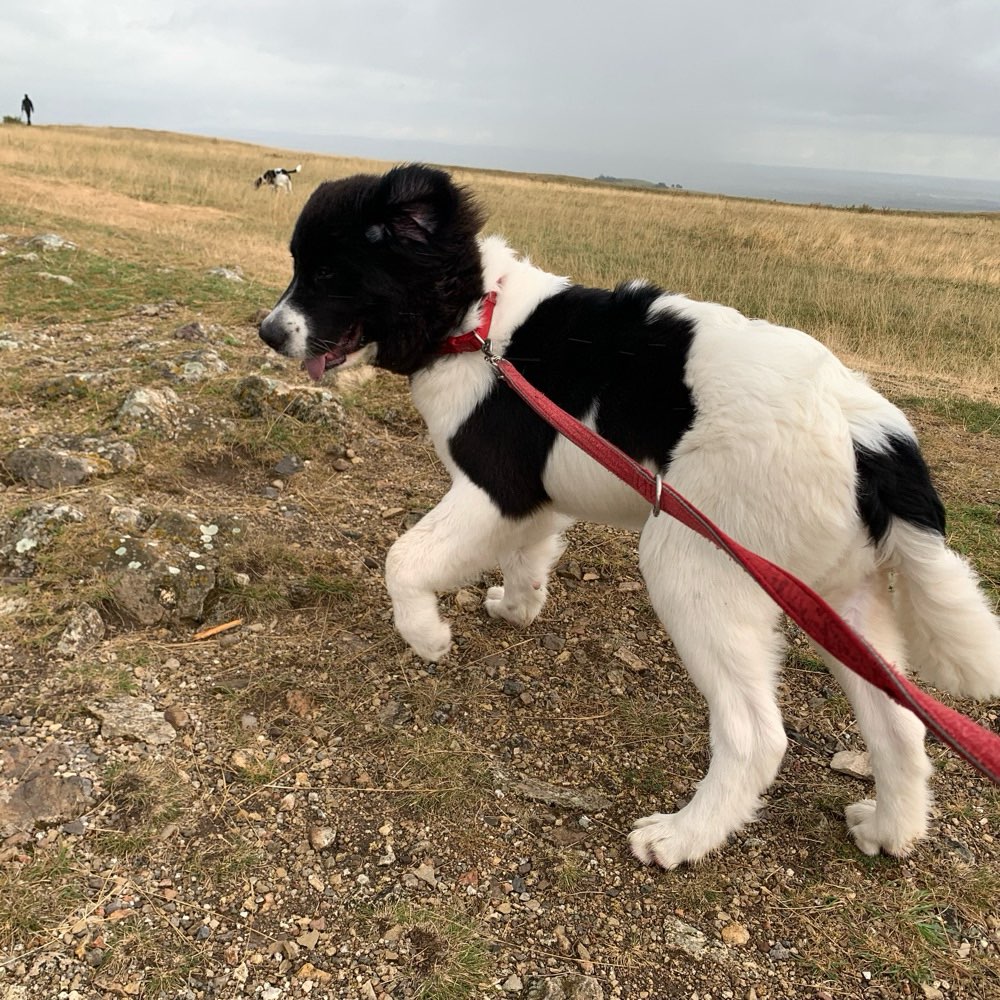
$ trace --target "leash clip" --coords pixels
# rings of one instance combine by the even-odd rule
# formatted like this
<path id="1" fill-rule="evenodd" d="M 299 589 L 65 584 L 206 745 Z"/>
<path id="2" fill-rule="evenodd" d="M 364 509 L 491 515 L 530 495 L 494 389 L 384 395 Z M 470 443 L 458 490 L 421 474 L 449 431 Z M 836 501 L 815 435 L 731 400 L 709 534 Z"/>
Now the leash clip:
<path id="1" fill-rule="evenodd" d="M 476 333 L 476 339 L 480 341 L 482 353 L 497 374 L 498 378 L 503 379 L 504 375 L 499 366 L 500 358 L 493 352 L 490 338 L 483 338 Z"/>
<path id="2" fill-rule="evenodd" d="M 658 473 L 655 477 L 655 492 L 652 509 L 652 515 L 654 518 L 659 516 L 661 512 L 661 507 L 660 505 L 662 489 L 662 476 Z"/>

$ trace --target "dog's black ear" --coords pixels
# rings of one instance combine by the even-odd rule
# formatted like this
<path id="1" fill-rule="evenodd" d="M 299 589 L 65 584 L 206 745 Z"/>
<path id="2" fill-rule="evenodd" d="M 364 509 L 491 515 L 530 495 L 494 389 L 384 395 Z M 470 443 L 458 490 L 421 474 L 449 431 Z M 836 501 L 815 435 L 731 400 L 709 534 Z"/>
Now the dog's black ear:
<path id="1" fill-rule="evenodd" d="M 461 202 L 460 194 L 447 172 L 415 164 L 395 168 L 385 175 L 380 188 L 381 202 L 381 218 L 366 229 L 366 237 L 373 242 L 378 242 L 390 234 L 402 240 L 424 243 L 453 217 Z"/>

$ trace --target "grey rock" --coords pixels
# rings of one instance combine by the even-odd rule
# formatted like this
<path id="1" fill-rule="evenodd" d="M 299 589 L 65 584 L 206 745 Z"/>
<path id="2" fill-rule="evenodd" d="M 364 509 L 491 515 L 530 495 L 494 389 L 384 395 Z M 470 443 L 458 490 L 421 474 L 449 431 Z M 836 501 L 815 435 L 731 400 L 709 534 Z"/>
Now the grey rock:
<path id="1" fill-rule="evenodd" d="M 286 454 L 276 463 L 272 470 L 275 475 L 286 477 L 302 472 L 305 467 L 304 461 L 296 455 L 292 454 Z"/>
<path id="2" fill-rule="evenodd" d="M 44 271 L 42 272 L 36 272 L 36 276 L 48 280 L 53 280 L 61 283 L 67 286 L 73 286 L 75 283 L 72 278 L 66 275 L 62 275 Z"/>
<path id="3" fill-rule="evenodd" d="M 134 507 L 115 505 L 110 508 L 109 517 L 112 524 L 123 531 L 132 532 L 143 532 L 148 526 L 149 520 L 141 511 Z"/>
<path id="4" fill-rule="evenodd" d="M 157 365 L 157 370 L 167 378 L 177 382 L 191 383 L 202 381 L 229 371 L 229 367 L 215 351 L 205 349 L 182 354 L 171 360 Z"/>
<path id="5" fill-rule="evenodd" d="M 22 447 L 9 452 L 3 459 L 3 464 L 12 476 L 23 482 L 44 488 L 79 485 L 99 471 L 99 466 L 87 457 L 41 447 Z"/>
<path id="6" fill-rule="evenodd" d="M 60 776 L 56 769 L 71 760 L 73 755 L 69 747 L 59 742 L 48 743 L 41 750 L 14 740 L 0 746 L 0 841 L 16 833 L 28 833 L 37 828 L 72 822 L 93 805 L 90 783 L 78 775 Z"/>
<path id="7" fill-rule="evenodd" d="M 129 442 L 110 435 L 47 435 L 40 439 L 40 444 L 48 448 L 61 449 L 78 455 L 86 459 L 96 466 L 96 473 L 105 474 L 109 471 L 119 472 L 134 466 L 138 460 L 138 454 L 134 446 Z"/>
<path id="8" fill-rule="evenodd" d="M 604 992 L 599 980 L 589 976 L 574 974 L 557 976 L 532 978 L 527 981 L 525 991 L 526 1000 L 604 1000 Z"/>
<path id="9" fill-rule="evenodd" d="M 55 648 L 56 655 L 66 658 L 73 658 L 94 648 L 105 636 L 105 624 L 98 610 L 90 605 L 85 604 L 74 610 Z"/>
<path id="10" fill-rule="evenodd" d="M 208 270 L 208 275 L 222 278 L 224 280 L 241 283 L 245 280 L 242 274 L 242 270 L 238 266 L 228 267 L 217 266 Z"/>
<path id="11" fill-rule="evenodd" d="M 262 376 L 250 376 L 238 382 L 233 395 L 245 416 L 258 417 L 270 412 L 285 413 L 303 422 L 316 424 L 338 430 L 343 426 L 344 412 L 334 393 L 327 389 L 309 386 L 291 386 L 279 380 Z"/>
<path id="12" fill-rule="evenodd" d="M 830 766 L 835 771 L 866 780 L 873 780 L 873 775 L 868 752 L 841 751 L 833 755 Z"/>
<path id="13" fill-rule="evenodd" d="M 126 432 L 132 432 L 145 429 L 153 429 L 172 437 L 176 434 L 180 419 L 181 401 L 172 389 L 153 389 L 146 387 L 139 387 L 130 392 L 119 408 L 115 421 L 118 428 Z"/>
<path id="14" fill-rule="evenodd" d="M 108 372 L 73 372 L 49 378 L 40 383 L 35 393 L 36 397 L 44 401 L 50 401 L 71 398 L 85 398 L 92 390 L 108 380 Z"/>
<path id="15" fill-rule="evenodd" d="M 124 695 L 108 701 L 94 704 L 89 707 L 91 712 L 101 720 L 101 734 L 106 738 L 123 738 L 137 740 L 156 745 L 162 745 L 172 742 L 176 736 L 176 731 L 166 720 L 163 713 L 156 710 L 152 704 L 137 697 Z"/>
<path id="16" fill-rule="evenodd" d="M 537 779 L 528 777 L 511 778 L 498 769 L 494 775 L 499 785 L 506 788 L 509 792 L 530 800 L 590 814 L 604 811 L 611 806 L 612 801 L 595 789 L 587 788 L 580 790 L 566 788 Z"/>
<path id="17" fill-rule="evenodd" d="M 24 577 L 32 576 L 36 569 L 35 559 L 39 551 L 51 543 L 57 532 L 63 525 L 84 521 L 84 513 L 68 504 L 38 503 L 33 505 L 17 519 L 4 523 L 0 521 L 0 569 L 12 575 Z"/>
<path id="18" fill-rule="evenodd" d="M 132 391 L 122 403 L 114 419 L 114 425 L 117 430 L 128 434 L 144 431 L 151 432 L 162 438 L 171 440 L 184 435 L 196 434 L 203 435 L 219 432 L 229 426 L 227 421 L 202 413 L 197 406 L 182 401 L 171 388 L 157 389 L 141 387 Z"/>
<path id="19" fill-rule="evenodd" d="M 209 335 L 201 323 L 197 321 L 193 321 L 185 324 L 175 329 L 173 334 L 174 338 L 189 341 L 204 341 L 209 339 Z"/>
<path id="20" fill-rule="evenodd" d="M 26 240 L 24 245 L 45 251 L 50 250 L 57 250 L 61 249 L 70 250 L 76 249 L 76 244 L 70 241 L 65 239 L 54 233 L 43 233 L 35 236 Z"/>
<path id="21" fill-rule="evenodd" d="M 708 940 L 703 932 L 674 916 L 668 916 L 664 921 L 663 932 L 665 945 L 669 950 L 682 952 L 696 959 L 700 959 L 709 954 L 713 947 Z M 716 950 L 722 949 L 720 944 Z"/>
<path id="22" fill-rule="evenodd" d="M 244 522 L 231 514 L 202 519 L 185 511 L 164 511 L 156 518 L 141 538 L 130 534 L 116 536 L 109 544 L 110 552 L 105 561 L 105 569 L 113 598 L 123 614 L 144 626 L 168 621 L 199 621 L 203 619 L 205 605 L 217 584 L 218 553 L 244 539 Z"/>

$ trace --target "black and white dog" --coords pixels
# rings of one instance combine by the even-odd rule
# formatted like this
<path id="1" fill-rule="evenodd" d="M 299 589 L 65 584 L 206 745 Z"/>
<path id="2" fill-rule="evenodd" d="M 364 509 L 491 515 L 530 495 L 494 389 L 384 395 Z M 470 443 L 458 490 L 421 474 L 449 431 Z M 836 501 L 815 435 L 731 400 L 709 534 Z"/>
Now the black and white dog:
<path id="1" fill-rule="evenodd" d="M 271 186 L 276 190 L 283 189 L 290 195 L 292 188 L 291 174 L 301 172 L 301 163 L 294 168 L 283 168 L 279 167 L 266 169 L 254 182 L 254 187 L 258 189 L 263 185 Z"/>
<path id="2" fill-rule="evenodd" d="M 778 609 L 737 566 L 703 539 L 667 516 L 651 518 L 649 505 L 540 420 L 502 383 L 480 353 L 441 353 L 448 338 L 477 326 L 485 293 L 498 292 L 490 333 L 493 351 L 513 361 L 537 388 L 677 488 L 738 541 L 791 571 L 825 596 L 885 657 L 901 666 L 907 656 L 924 678 L 952 691 L 978 697 L 1000 695 L 1000 626 L 967 563 L 945 546 L 943 510 L 906 417 L 816 341 L 802 333 L 634 281 L 610 291 L 575 286 L 530 264 L 498 237 L 476 238 L 483 219 L 473 199 L 442 171 L 414 165 L 322 184 L 309 198 L 291 236 L 294 279 L 259 330 L 264 341 L 320 379 L 327 370 L 367 362 L 409 377 L 413 396 L 454 484 L 438 505 L 389 549 L 385 574 L 397 629 L 419 656 L 437 662 L 450 650 L 450 628 L 439 614 L 437 596 L 500 564 L 504 585 L 488 589 L 486 612 L 523 627 L 540 613 L 563 530 L 577 518 L 638 530 L 640 563 L 653 605 L 710 709 L 712 761 L 691 802 L 677 812 L 640 818 L 629 838 L 638 859 L 668 868 L 703 857 L 753 818 L 787 747 L 775 692 L 783 654 Z M 862 852 L 906 855 L 928 829 L 930 767 L 919 720 L 825 655 L 852 702 L 871 755 L 878 795 L 847 807 L 847 826 Z"/>

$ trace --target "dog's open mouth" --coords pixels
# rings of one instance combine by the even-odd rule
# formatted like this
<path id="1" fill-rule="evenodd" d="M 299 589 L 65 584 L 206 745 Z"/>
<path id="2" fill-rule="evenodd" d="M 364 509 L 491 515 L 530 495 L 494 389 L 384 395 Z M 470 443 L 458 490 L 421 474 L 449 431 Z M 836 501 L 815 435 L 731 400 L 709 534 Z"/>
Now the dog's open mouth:
<path id="1" fill-rule="evenodd" d="M 347 335 L 340 342 L 324 353 L 303 360 L 302 366 L 313 381 L 320 381 L 326 371 L 341 365 L 347 360 L 348 356 L 360 346 L 362 338 L 361 325 L 351 328 Z"/>

